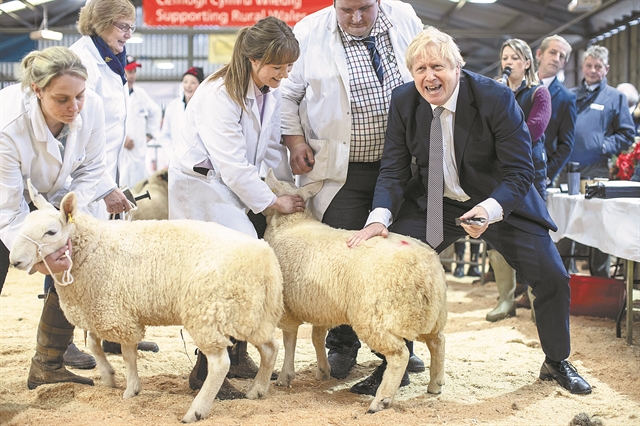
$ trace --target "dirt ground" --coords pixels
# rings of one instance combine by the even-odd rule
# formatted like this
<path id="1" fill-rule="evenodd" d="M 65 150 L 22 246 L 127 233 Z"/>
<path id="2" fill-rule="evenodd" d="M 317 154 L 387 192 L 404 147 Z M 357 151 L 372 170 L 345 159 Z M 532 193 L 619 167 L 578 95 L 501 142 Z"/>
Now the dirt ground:
<path id="1" fill-rule="evenodd" d="M 216 401 L 210 416 L 202 425 L 275 425 L 284 426 L 325 425 L 568 425 L 577 414 L 583 413 L 605 425 L 640 425 L 640 321 L 635 321 L 634 346 L 627 346 L 623 323 L 623 339 L 616 338 L 614 320 L 571 316 L 572 344 L 571 361 L 593 387 L 592 395 L 574 396 L 552 382 L 538 380 L 539 369 L 544 358 L 529 310 L 518 310 L 516 317 L 494 323 L 485 322 L 485 314 L 495 306 L 497 294 L 495 283 L 472 284 L 470 277 L 459 280 L 449 277 L 448 301 L 449 319 L 446 328 L 446 384 L 441 395 L 427 395 L 428 372 L 410 375 L 411 385 L 400 389 L 391 408 L 376 414 L 365 414 L 372 398 L 349 393 L 349 387 L 370 373 L 379 362 L 364 345 L 358 356 L 358 364 L 346 380 L 315 381 L 314 371 L 316 363 L 308 326 L 302 326 L 299 335 L 296 362 L 297 376 L 289 390 L 271 385 L 269 397 L 263 400 Z M 124 401 L 124 365 L 120 355 L 107 355 L 117 373 L 117 389 L 100 385 L 98 369 L 74 371 L 97 381 L 94 387 L 72 384 L 44 385 L 32 391 L 27 389 L 26 380 L 35 345 L 35 334 L 43 302 L 35 296 L 42 291 L 42 277 L 11 270 L 0 299 L 0 425 L 166 425 L 179 423 L 197 393 L 188 387 L 188 376 L 195 361 L 193 341 L 180 327 L 149 328 L 146 340 L 156 341 L 161 348 L 159 353 L 139 353 L 138 367 L 144 389 L 139 396 Z M 416 352 L 428 366 L 429 356 L 425 344 L 416 343 Z M 250 380 L 232 379 L 234 385 L 247 390 Z M 85 351 L 82 330 L 75 330 L 75 340 Z M 282 365 L 284 351 L 281 347 L 276 369 Z M 257 351 L 251 346 L 250 353 L 257 360 Z"/>

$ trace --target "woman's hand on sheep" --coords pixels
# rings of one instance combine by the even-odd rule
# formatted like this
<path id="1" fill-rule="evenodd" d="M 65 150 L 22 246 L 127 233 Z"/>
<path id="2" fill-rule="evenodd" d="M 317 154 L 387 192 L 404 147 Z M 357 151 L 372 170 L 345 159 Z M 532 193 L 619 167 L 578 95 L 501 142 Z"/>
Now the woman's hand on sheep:
<path id="1" fill-rule="evenodd" d="M 126 197 L 120 189 L 116 188 L 111 192 L 104 197 L 105 205 L 106 203 L 107 212 L 111 214 L 117 214 L 129 211 L 131 207 Z"/>
<path id="2" fill-rule="evenodd" d="M 460 224 L 463 228 L 471 237 L 475 239 L 480 237 L 485 231 L 489 225 L 489 221 L 485 220 L 481 225 L 473 225 L 462 223 Z M 460 217 L 461 220 L 468 219 L 478 218 L 482 218 L 487 219 L 489 216 L 487 210 L 483 207 L 478 205 Z"/>
<path id="3" fill-rule="evenodd" d="M 306 142 L 304 136 L 296 135 L 288 135 L 283 137 L 285 143 L 290 152 L 290 165 L 294 174 L 296 175 L 300 175 L 308 173 L 312 170 L 315 163 L 314 154 L 312 149 Z"/>
<path id="4" fill-rule="evenodd" d="M 305 207 L 305 203 L 302 197 L 298 195 L 284 195 L 276 198 L 276 200 L 271 207 L 275 209 L 279 212 L 285 214 L 300 212 L 304 211 Z"/>
<path id="5" fill-rule="evenodd" d="M 49 255 L 45 259 L 45 261 L 49 267 L 49 270 L 47 267 L 42 261 L 34 265 L 34 269 L 44 275 L 48 275 L 51 273 L 55 274 L 67 270 L 71 267 L 71 260 L 70 258 L 72 250 L 71 240 L 68 240 L 67 244 L 55 252 Z M 69 252 L 69 256 L 66 256 L 67 249 Z"/>
<path id="6" fill-rule="evenodd" d="M 351 236 L 347 241 L 347 245 L 351 248 L 356 247 L 361 243 L 373 237 L 377 236 L 381 236 L 387 238 L 389 234 L 387 227 L 381 223 L 375 222 L 370 224 L 361 230 Z"/>

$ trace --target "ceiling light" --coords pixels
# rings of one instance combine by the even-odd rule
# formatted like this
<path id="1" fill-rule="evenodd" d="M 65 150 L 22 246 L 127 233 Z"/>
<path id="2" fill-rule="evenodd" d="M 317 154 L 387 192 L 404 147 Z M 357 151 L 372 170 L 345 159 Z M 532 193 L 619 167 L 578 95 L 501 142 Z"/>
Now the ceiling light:
<path id="1" fill-rule="evenodd" d="M 159 69 L 167 70 L 171 70 L 174 69 L 174 64 L 170 62 L 154 62 L 155 66 Z"/>
<path id="2" fill-rule="evenodd" d="M 487 4 L 495 3 L 497 1 L 495 0 L 466 0 L 467 3 Z M 462 0 L 449 0 L 452 2 L 458 3 Z"/>
<path id="3" fill-rule="evenodd" d="M 7 13 L 14 12 L 27 8 L 25 4 L 17 0 L 16 0 L 0 4 L 0 11 Z"/>
<path id="4" fill-rule="evenodd" d="M 63 34 L 59 32 L 46 29 L 41 30 L 30 32 L 30 40 L 53 40 L 58 41 L 63 38 Z"/>
<path id="5" fill-rule="evenodd" d="M 143 38 L 140 36 L 135 35 L 137 36 L 132 36 L 132 37 L 128 39 L 126 43 L 131 44 L 138 44 L 143 42 Z"/>

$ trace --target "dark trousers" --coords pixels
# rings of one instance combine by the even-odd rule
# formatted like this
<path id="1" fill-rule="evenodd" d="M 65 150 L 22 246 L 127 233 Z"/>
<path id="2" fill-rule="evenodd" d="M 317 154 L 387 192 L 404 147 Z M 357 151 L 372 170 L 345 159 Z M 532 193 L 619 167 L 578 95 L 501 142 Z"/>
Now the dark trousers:
<path id="1" fill-rule="evenodd" d="M 363 228 L 370 212 L 376 183 L 379 171 L 379 161 L 369 163 L 350 163 L 345 184 L 338 192 L 324 213 L 322 222 L 334 228 L 350 230 L 359 230 Z M 356 334 L 349 325 L 341 325 L 329 331 L 326 341 L 326 346 L 330 353 L 338 352 L 356 356 L 361 344 Z"/>
<path id="2" fill-rule="evenodd" d="M 535 297 L 536 324 L 542 349 L 548 358 L 554 361 L 566 360 L 570 352 L 569 312 L 570 300 L 569 278 L 559 254 L 546 229 L 540 228 L 540 234 L 528 233 L 504 222 L 499 222 L 490 225 L 486 231 L 482 234 L 482 238 L 501 254 L 507 262 L 531 288 Z M 426 242 L 426 212 L 422 211 L 414 202 L 405 200 L 393 224 L 392 231 L 401 234 L 410 236 Z M 443 203 L 444 219 L 444 241 L 435 249 L 439 253 L 466 233 L 463 228 L 455 225 L 455 218 L 460 217 L 474 206 L 473 202 L 460 203 L 445 198 Z"/>
<path id="3" fill-rule="evenodd" d="M 2 241 L 0 241 L 0 294 L 1 294 L 3 286 L 4 285 L 10 264 L 9 256 L 10 258 L 10 252 Z"/>

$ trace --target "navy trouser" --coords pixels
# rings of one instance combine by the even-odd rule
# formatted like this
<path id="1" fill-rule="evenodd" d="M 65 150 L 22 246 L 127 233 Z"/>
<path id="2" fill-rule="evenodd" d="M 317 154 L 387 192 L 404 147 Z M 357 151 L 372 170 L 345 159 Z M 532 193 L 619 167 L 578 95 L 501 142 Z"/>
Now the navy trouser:
<path id="1" fill-rule="evenodd" d="M 570 352 L 570 341 L 569 318 L 570 296 L 569 277 L 556 248 L 547 231 L 541 226 L 540 235 L 529 233 L 504 222 L 498 222 L 490 225 L 481 237 L 486 241 L 504 257 L 507 262 L 531 288 L 536 297 L 534 303 L 536 315 L 536 324 L 542 349 L 547 357 L 555 362 L 566 359 Z M 393 232 L 413 237 L 426 242 L 426 212 L 422 211 L 414 202 L 405 200 L 392 227 Z M 444 231 L 444 241 L 435 249 L 439 253 L 461 237 L 467 235 L 463 228 L 455 225 L 455 218 L 460 217 L 475 205 L 471 202 L 461 203 L 445 198 L 443 205 Z"/>

